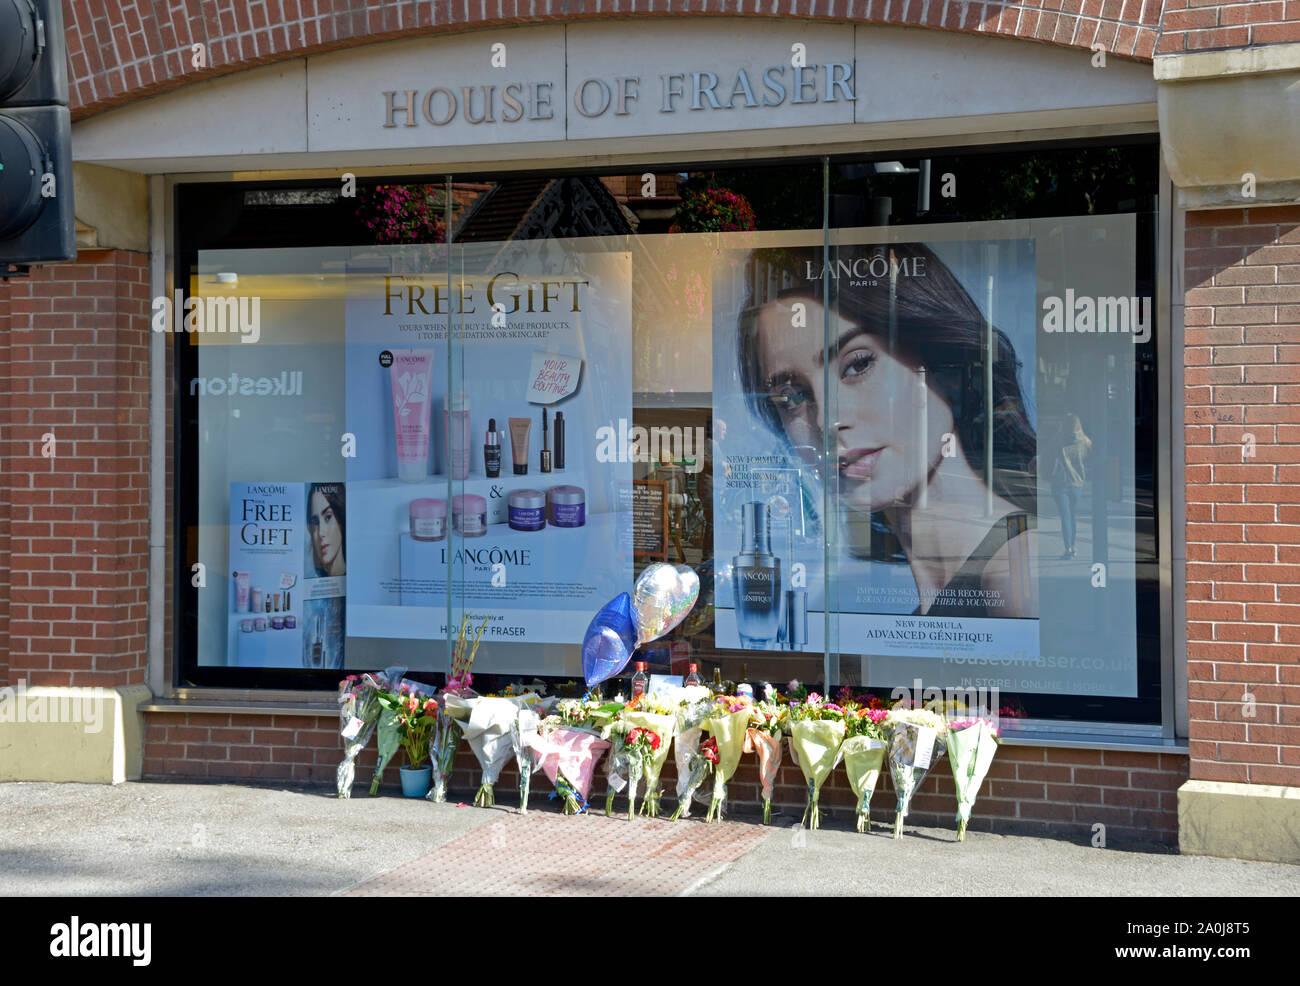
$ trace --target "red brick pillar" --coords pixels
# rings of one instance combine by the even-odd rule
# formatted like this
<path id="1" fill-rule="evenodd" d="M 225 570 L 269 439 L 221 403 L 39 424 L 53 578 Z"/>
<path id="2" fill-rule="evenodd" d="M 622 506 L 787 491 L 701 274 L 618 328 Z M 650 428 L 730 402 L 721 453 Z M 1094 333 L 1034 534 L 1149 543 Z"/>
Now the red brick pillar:
<path id="1" fill-rule="evenodd" d="M 1186 241 L 1185 390 L 1188 689 L 1191 780 L 1300 787 L 1300 207 L 1274 207 L 1188 213 Z"/>
<path id="2" fill-rule="evenodd" d="M 147 608 L 149 469 L 149 306 L 147 254 L 121 250 L 81 251 L 76 262 L 34 269 L 30 277 L 8 282 L 8 322 L 1 362 L 8 407 L 3 408 L 3 491 L 0 495 L 0 562 L 5 548 L 3 508 L 8 504 L 8 678 L 35 685 L 108 687 L 145 684 L 148 626 Z M 0 329 L 5 329 L 4 291 L 0 288 Z"/>

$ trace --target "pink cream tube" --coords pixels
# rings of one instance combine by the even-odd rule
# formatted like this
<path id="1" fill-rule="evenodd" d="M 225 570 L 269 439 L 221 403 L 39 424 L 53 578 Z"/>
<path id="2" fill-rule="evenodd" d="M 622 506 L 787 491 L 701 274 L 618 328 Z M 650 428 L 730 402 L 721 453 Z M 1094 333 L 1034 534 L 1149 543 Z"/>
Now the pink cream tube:
<path id="1" fill-rule="evenodd" d="M 250 589 L 251 573 L 235 571 L 236 587 L 236 611 L 240 613 L 246 613 L 250 611 Z"/>
<path id="2" fill-rule="evenodd" d="M 425 350 L 395 351 L 390 371 L 399 480 L 406 482 L 423 482 L 428 474 L 428 458 L 430 439 L 431 403 L 430 399 L 433 363 L 433 352 Z"/>

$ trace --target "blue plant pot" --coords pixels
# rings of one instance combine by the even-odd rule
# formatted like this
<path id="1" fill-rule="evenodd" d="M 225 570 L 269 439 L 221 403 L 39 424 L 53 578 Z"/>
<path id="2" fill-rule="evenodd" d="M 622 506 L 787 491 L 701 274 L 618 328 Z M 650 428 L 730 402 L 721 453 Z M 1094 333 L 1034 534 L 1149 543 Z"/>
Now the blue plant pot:
<path id="1" fill-rule="evenodd" d="M 423 767 L 415 768 L 405 766 L 400 768 L 401 783 L 404 796 L 410 798 L 423 798 L 428 792 L 431 785 L 431 766 L 427 765 Z"/>

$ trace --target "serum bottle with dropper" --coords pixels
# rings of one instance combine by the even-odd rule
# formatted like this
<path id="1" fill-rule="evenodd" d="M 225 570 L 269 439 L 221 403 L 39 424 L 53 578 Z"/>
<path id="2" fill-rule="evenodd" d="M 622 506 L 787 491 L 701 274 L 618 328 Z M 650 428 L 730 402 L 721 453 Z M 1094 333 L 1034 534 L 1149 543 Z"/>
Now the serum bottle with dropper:
<path id="1" fill-rule="evenodd" d="M 490 418 L 484 444 L 484 461 L 485 473 L 488 478 L 498 478 L 500 475 L 502 447 L 500 439 L 500 434 L 497 430 L 495 418 Z"/>

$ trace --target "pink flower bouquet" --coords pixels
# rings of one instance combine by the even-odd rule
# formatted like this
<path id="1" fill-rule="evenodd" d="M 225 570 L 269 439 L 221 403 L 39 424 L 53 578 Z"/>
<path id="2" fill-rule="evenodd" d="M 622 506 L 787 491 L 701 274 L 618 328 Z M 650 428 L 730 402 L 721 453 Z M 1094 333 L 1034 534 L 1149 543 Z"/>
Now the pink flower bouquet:
<path id="1" fill-rule="evenodd" d="M 530 740 L 536 764 L 555 785 L 557 795 L 564 797 L 564 814 L 586 812 L 587 801 L 597 762 L 610 743 L 593 733 L 584 730 L 561 727 L 533 735 Z"/>

